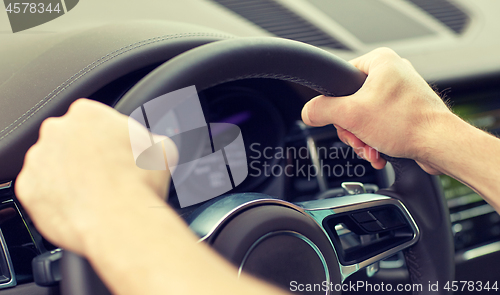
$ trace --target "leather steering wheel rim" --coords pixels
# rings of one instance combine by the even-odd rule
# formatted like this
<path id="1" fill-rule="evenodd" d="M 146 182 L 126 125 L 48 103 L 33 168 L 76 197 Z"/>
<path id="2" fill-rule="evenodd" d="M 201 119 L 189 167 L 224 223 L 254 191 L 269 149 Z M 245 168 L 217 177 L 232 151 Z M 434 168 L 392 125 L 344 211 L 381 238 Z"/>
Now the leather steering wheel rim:
<path id="1" fill-rule="evenodd" d="M 198 92 L 226 82 L 251 78 L 270 78 L 294 82 L 308 87 L 328 96 L 343 96 L 353 94 L 363 85 L 366 75 L 335 55 L 304 43 L 276 38 L 241 38 L 215 42 L 192 49 L 168 61 L 149 74 L 131 89 L 116 106 L 117 110 L 127 115 L 146 102 L 162 95 L 195 84 Z M 441 287 L 448 281 L 452 281 L 454 277 L 454 248 L 448 209 L 438 182 L 437 178 L 426 173 L 412 160 L 387 157 L 395 169 L 396 181 L 392 187 L 377 193 L 399 199 L 406 205 L 421 231 L 420 240 L 404 252 L 412 284 L 424 284 L 423 291 L 413 294 L 430 294 L 426 284 L 438 282 Z M 447 294 L 446 290 L 441 290 L 436 294 Z"/>

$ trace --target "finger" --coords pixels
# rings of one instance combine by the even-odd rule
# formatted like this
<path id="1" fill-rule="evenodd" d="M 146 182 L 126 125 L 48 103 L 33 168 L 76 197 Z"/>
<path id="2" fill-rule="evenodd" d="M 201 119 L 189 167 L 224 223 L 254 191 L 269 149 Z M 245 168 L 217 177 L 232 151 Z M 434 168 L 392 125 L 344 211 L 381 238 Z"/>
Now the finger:
<path id="1" fill-rule="evenodd" d="M 381 158 L 380 153 L 375 149 L 374 149 L 368 145 L 366 145 L 358 148 L 354 148 L 355 152 L 357 153 L 359 157 L 369 162 L 372 166 L 374 168 L 379 170 L 385 167 L 386 163 L 387 163 L 385 159 Z"/>
<path id="2" fill-rule="evenodd" d="M 386 164 L 386 160 L 381 158 L 380 154 L 377 150 L 366 144 L 358 138 L 353 134 L 346 130 L 340 127 L 336 126 L 338 131 L 339 138 L 345 143 L 352 147 L 356 153 L 362 158 L 370 162 L 372 166 L 376 169 L 380 169 L 384 168 Z"/>
<path id="3" fill-rule="evenodd" d="M 337 127 L 337 134 L 340 140 L 345 144 L 349 146 L 348 140 L 347 139 L 345 135 L 346 133 L 345 134 L 345 129 L 341 128 L 342 127 Z"/>
<path id="4" fill-rule="evenodd" d="M 358 111 L 354 112 L 352 111 L 364 106 L 360 102 L 363 98 L 366 91 L 364 84 L 363 87 L 353 95 L 333 98 L 321 95 L 310 100 L 304 107 L 302 111 L 302 118 L 305 124 L 312 126 L 324 126 L 330 124 L 335 124 L 349 130 L 350 125 L 355 121 L 352 114 L 363 113 Z M 350 61 L 350 63 L 363 72 L 368 75 L 380 65 L 388 64 L 386 62 L 401 62 L 401 57 L 391 49 L 387 48 L 378 48 L 364 55 Z"/>
<path id="5" fill-rule="evenodd" d="M 313 126 L 324 126 L 330 124 L 334 124 L 340 126 L 345 129 L 349 129 L 350 124 L 347 122 L 351 122 L 354 120 L 352 110 L 357 104 L 352 97 L 354 95 L 342 97 L 329 97 L 320 95 L 306 103 L 302 111 L 302 119 L 306 125 Z"/>
<path id="6" fill-rule="evenodd" d="M 382 158 L 379 152 L 375 149 L 367 145 L 366 145 L 363 150 L 364 156 L 365 159 L 371 163 L 372 167 L 379 170 L 385 167 L 386 163 L 386 160 Z"/>
<path id="7" fill-rule="evenodd" d="M 378 159 L 378 160 L 371 162 L 370 162 L 373 168 L 378 169 L 376 170 L 380 170 L 382 169 L 386 166 L 387 162 L 385 159 L 381 158 Z"/>
<path id="8" fill-rule="evenodd" d="M 342 128 L 343 129 L 338 130 L 339 137 L 341 137 L 343 141 L 343 142 L 347 144 L 355 149 L 359 149 L 364 147 L 367 145 L 366 144 L 350 132 Z"/>

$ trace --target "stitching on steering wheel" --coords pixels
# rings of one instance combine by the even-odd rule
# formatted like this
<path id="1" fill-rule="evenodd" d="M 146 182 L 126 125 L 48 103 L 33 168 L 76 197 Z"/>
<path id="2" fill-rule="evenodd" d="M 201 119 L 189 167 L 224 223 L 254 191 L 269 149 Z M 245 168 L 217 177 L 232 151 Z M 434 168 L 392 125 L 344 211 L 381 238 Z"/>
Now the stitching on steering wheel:
<path id="1" fill-rule="evenodd" d="M 161 42 L 167 40 L 182 38 L 197 37 L 209 37 L 232 38 L 234 36 L 212 33 L 187 33 L 183 34 L 165 35 L 147 39 L 133 43 L 111 52 L 96 60 L 72 76 L 52 91 L 45 97 L 8 126 L 1 130 L 0 133 L 1 133 L 7 130 L 29 113 L 33 112 L 14 128 L 0 138 L 1 141 L 28 120 L 48 103 L 66 89 L 81 78 L 99 66 L 113 59 L 114 58 L 132 50 L 148 45 Z M 33 111 L 36 107 L 37 109 Z"/>
<path id="2" fill-rule="evenodd" d="M 417 284 L 421 284 L 421 280 L 422 274 L 420 270 L 420 266 L 418 262 L 418 260 L 414 252 L 412 247 L 404 251 L 405 252 L 405 256 L 408 267 L 408 271 L 410 275 L 410 278 L 412 282 Z M 414 294 L 418 294 L 419 292 L 414 290 Z"/>
<path id="3" fill-rule="evenodd" d="M 271 73 L 252 73 L 254 74 L 249 74 L 219 81 L 208 86 L 205 89 L 228 82 L 245 79 L 256 78 L 266 78 L 283 80 L 300 84 L 316 90 L 327 96 L 338 96 L 334 93 L 329 91 L 323 87 L 317 84 L 311 82 L 307 80 L 288 75 L 279 74 Z"/>
<path id="4" fill-rule="evenodd" d="M 415 253 L 412 246 L 404 251 L 404 254 L 408 269 L 411 281 L 416 284 L 421 284 L 422 273 L 419 262 Z M 396 158 L 388 156 L 384 154 L 381 154 L 383 158 L 392 164 L 396 176 L 395 183 L 399 182 L 400 177 L 403 168 L 400 161 Z M 413 294 L 417 295 L 421 292 L 418 291 L 413 291 Z"/>

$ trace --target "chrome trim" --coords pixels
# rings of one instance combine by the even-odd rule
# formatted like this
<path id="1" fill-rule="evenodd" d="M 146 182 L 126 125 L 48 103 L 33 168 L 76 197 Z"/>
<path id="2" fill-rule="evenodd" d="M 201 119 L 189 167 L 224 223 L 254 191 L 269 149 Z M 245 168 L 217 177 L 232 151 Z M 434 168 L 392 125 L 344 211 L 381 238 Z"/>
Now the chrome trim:
<path id="1" fill-rule="evenodd" d="M 305 212 L 311 216 L 321 227 L 329 239 L 333 248 L 333 243 L 328 235 L 322 225 L 325 218 L 334 214 L 343 213 L 351 211 L 385 205 L 394 205 L 399 208 L 408 222 L 414 234 L 411 240 L 398 246 L 383 252 L 357 264 L 349 265 L 344 265 L 339 261 L 343 281 L 348 277 L 359 270 L 381 260 L 389 257 L 406 248 L 410 247 L 418 241 L 420 234 L 418 227 L 405 206 L 398 200 L 385 196 L 373 194 L 362 194 L 358 195 L 351 195 L 347 197 L 342 197 L 315 201 L 310 201 L 298 204 L 303 206 L 303 208 L 307 208 Z M 320 206 L 315 208 L 318 203 Z"/>
<path id="2" fill-rule="evenodd" d="M 380 268 L 385 269 L 397 269 L 403 267 L 405 264 L 405 258 L 403 253 L 401 252 L 400 252 L 396 254 L 398 258 L 397 260 L 391 261 L 384 260 L 380 261 Z"/>
<path id="3" fill-rule="evenodd" d="M 318 193 L 313 199 L 315 200 L 331 198 L 341 196 L 345 196 L 345 190 L 341 188 L 332 188 L 334 189 L 329 189 L 326 191 Z"/>
<path id="4" fill-rule="evenodd" d="M 18 284 L 17 283 L 13 266 L 11 259 L 6 242 L 5 241 L 5 240 L 2 232 L 0 228 L 0 245 L 2 249 L 3 254 L 7 263 L 8 270 L 11 278 L 9 282 L 4 283 L 0 284 L 0 289 L 16 286 Z"/>
<path id="5" fill-rule="evenodd" d="M 216 232 L 229 218 L 229 217 L 238 212 L 256 206 L 263 204 L 273 204 L 291 207 L 296 210 L 301 211 L 299 208 L 288 202 L 277 199 L 273 199 L 266 195 L 258 193 L 246 193 L 244 194 L 230 195 L 216 202 L 201 212 L 190 222 L 189 227 L 201 238 L 199 242 L 204 241 Z"/>
<path id="6" fill-rule="evenodd" d="M 364 183 L 356 182 L 343 182 L 342 184 L 341 182 L 341 187 L 350 195 L 362 194 L 366 193 L 366 190 L 363 184 Z"/>
<path id="7" fill-rule="evenodd" d="M 311 156 L 311 161 L 316 171 L 316 178 L 318 182 L 320 192 L 325 192 L 328 188 L 327 182 L 321 170 L 321 166 L 320 162 L 317 148 L 316 143 L 312 136 L 307 132 L 308 126 L 301 121 L 297 121 L 297 124 L 300 128 L 304 134 L 306 139 L 307 148 Z"/>
<path id="8" fill-rule="evenodd" d="M 368 277 L 373 277 L 380 269 L 380 262 L 376 262 L 376 263 L 370 265 L 366 267 L 366 273 Z"/>
<path id="9" fill-rule="evenodd" d="M 320 191 L 326 191 L 328 188 L 325 178 L 323 174 L 323 171 L 321 171 L 321 167 L 317 150 L 316 144 L 314 140 L 311 136 L 307 136 L 306 138 L 307 146 L 311 155 L 311 159 L 312 163 L 315 168 L 316 172 L 316 179 L 317 179 Z"/>
<path id="10" fill-rule="evenodd" d="M 326 210 L 340 209 L 341 208 L 363 203 L 385 200 L 390 200 L 391 198 L 386 196 L 374 194 L 361 194 L 357 195 L 352 195 L 333 198 L 324 199 L 308 201 L 296 203 L 296 205 L 305 210 L 311 211 Z M 332 212 L 335 213 L 340 213 L 338 212 Z"/>
<path id="11" fill-rule="evenodd" d="M 13 203 L 13 204 L 23 223 L 28 233 L 33 244 L 38 251 L 40 251 L 40 248 L 35 239 L 32 233 L 28 224 L 16 202 L 12 199 L 7 199 L 9 200 L 6 200 L 1 203 L 2 205 L 6 204 Z"/>
<path id="12" fill-rule="evenodd" d="M 500 241 L 497 241 L 492 243 L 475 248 L 465 251 L 456 255 L 456 260 L 459 261 L 467 261 L 480 257 L 500 251 Z"/>
<path id="13" fill-rule="evenodd" d="M 341 188 L 334 188 L 320 193 L 316 195 L 313 200 L 317 200 L 331 198 L 348 195 L 345 188 L 339 187 Z M 378 185 L 372 184 L 362 184 L 365 189 L 366 190 L 362 193 L 373 193 L 377 192 L 379 189 Z"/>
<path id="14" fill-rule="evenodd" d="M 0 190 L 5 189 L 11 188 L 12 186 L 12 181 L 11 181 L 4 183 L 0 183 Z"/>
<path id="15" fill-rule="evenodd" d="M 238 269 L 238 277 L 240 277 L 243 270 L 244 265 L 248 257 L 258 244 L 270 237 L 278 235 L 287 235 L 292 236 L 298 238 L 302 240 L 310 246 L 316 253 L 321 261 L 322 265 L 323 265 L 326 277 L 325 279 L 330 286 L 330 276 L 328 266 L 326 261 L 320 249 L 309 239 L 303 235 L 299 233 L 292 231 L 282 230 L 284 231 L 278 231 L 269 233 L 261 237 L 256 241 L 254 242 L 245 255 Z M 330 288 L 327 288 L 326 295 L 330 294 Z"/>
<path id="16" fill-rule="evenodd" d="M 351 231 L 343 226 L 342 224 L 338 224 L 335 226 L 335 230 L 339 236 L 341 236 L 351 233 Z"/>
<path id="17" fill-rule="evenodd" d="M 320 227 L 330 242 L 333 252 L 338 256 L 333 243 L 322 224 L 325 218 L 335 214 L 370 208 L 377 206 L 388 205 L 392 205 L 397 206 L 408 222 L 414 234 L 411 240 L 398 246 L 383 252 L 357 264 L 349 265 L 344 265 L 339 262 L 340 269 L 342 278 L 342 282 L 353 273 L 376 262 L 384 259 L 416 243 L 420 235 L 420 231 L 414 220 L 404 205 L 398 200 L 386 196 L 374 194 L 367 194 L 351 195 L 343 197 L 302 202 L 294 204 L 278 199 L 271 199 L 266 195 L 255 193 L 240 194 L 230 195 L 218 201 L 199 213 L 192 221 L 189 226 L 200 238 L 199 242 L 209 239 L 234 214 L 252 207 L 265 204 L 274 204 L 279 205 L 293 209 L 311 217 Z"/>

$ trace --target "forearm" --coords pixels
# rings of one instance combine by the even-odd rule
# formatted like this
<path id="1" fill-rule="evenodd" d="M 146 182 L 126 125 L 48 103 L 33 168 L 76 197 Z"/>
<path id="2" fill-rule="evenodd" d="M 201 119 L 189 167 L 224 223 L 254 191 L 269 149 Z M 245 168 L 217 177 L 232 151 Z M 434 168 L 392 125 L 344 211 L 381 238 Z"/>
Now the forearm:
<path id="1" fill-rule="evenodd" d="M 280 294 L 279 290 L 249 277 L 237 278 L 237 270 L 203 243 L 197 243 L 197 239 L 175 212 L 155 196 L 144 196 L 135 203 L 123 204 L 129 209 L 119 208 L 119 212 L 114 212 L 107 217 L 103 217 L 102 226 L 97 230 L 88 234 L 85 254 L 99 274 L 115 294 L 123 295 L 134 294 L 255 294 Z"/>
<path id="2" fill-rule="evenodd" d="M 431 131 L 433 144 L 430 144 L 429 161 L 436 169 L 460 181 L 473 189 L 479 194 L 500 213 L 500 139 L 470 125 L 456 116 L 451 114 L 443 123 L 447 125 L 443 127 L 438 126 L 434 132 Z"/>

